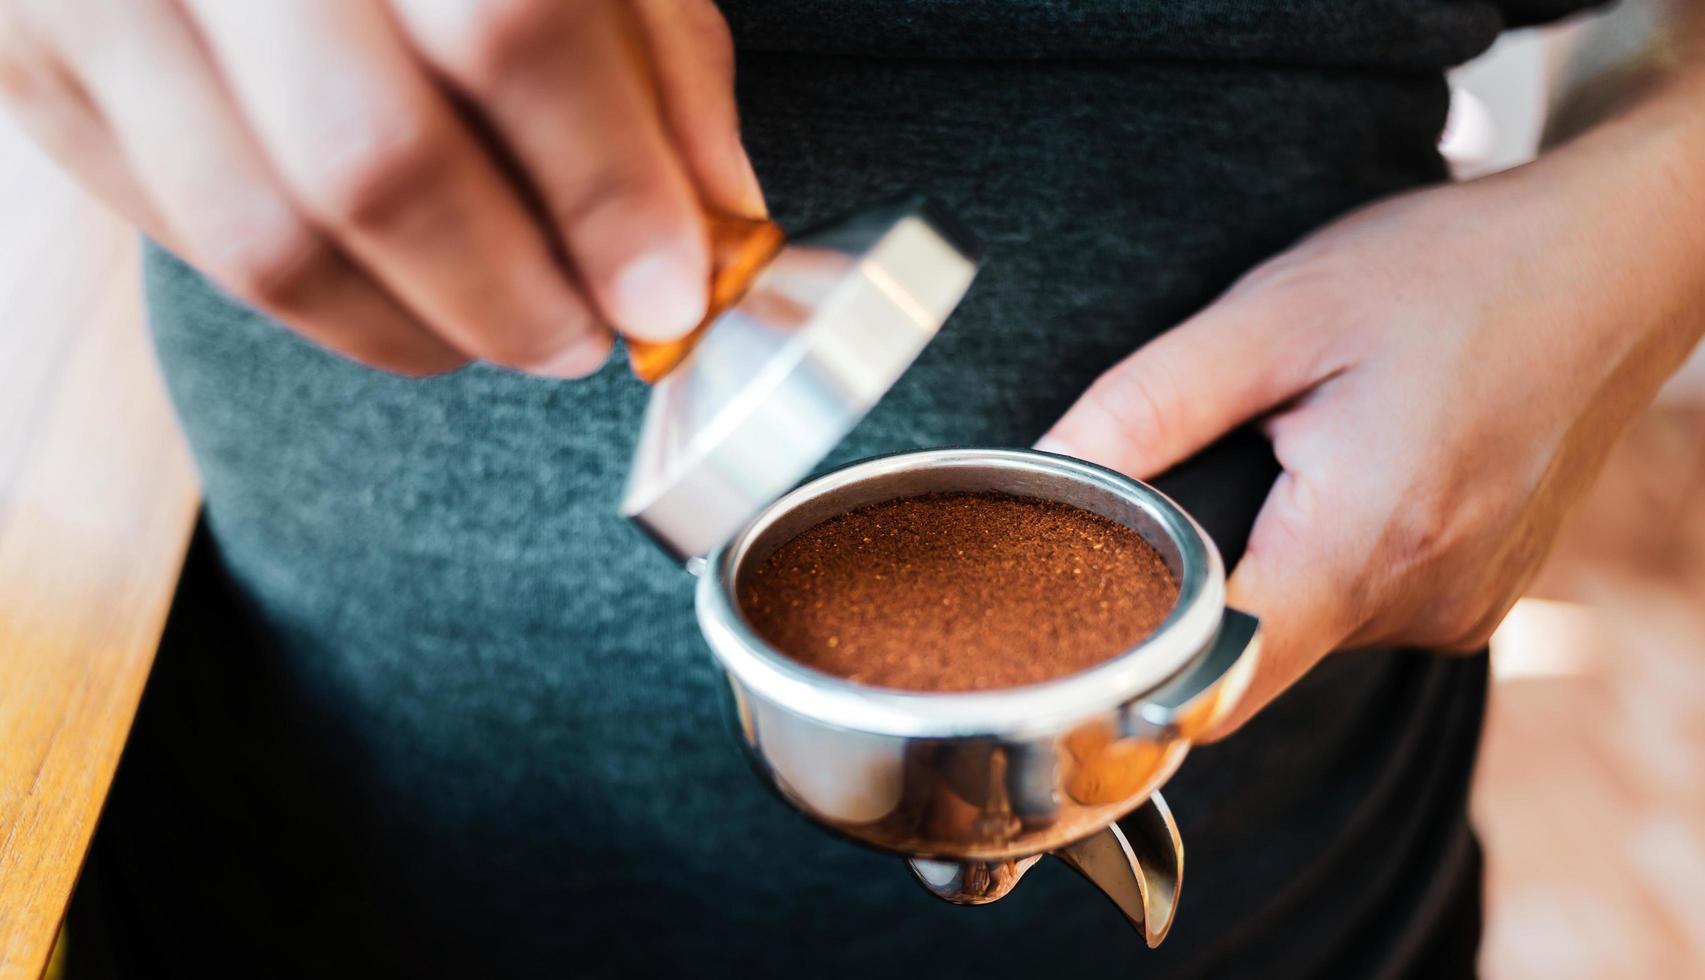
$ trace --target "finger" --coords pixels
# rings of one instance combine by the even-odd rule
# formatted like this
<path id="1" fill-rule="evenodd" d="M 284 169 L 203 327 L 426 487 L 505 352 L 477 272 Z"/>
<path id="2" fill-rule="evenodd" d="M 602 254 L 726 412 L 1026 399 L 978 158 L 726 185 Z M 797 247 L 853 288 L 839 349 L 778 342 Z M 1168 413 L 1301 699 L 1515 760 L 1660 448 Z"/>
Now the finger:
<path id="1" fill-rule="evenodd" d="M 1103 374 L 1036 445 L 1040 449 L 1089 460 L 1141 479 L 1152 477 L 1201 449 L 1231 429 L 1305 391 L 1325 375 L 1318 331 L 1308 330 L 1254 294 L 1226 297 L 1150 342 Z"/>
<path id="2" fill-rule="evenodd" d="M 746 218 L 768 215 L 759 182 L 740 136 L 739 115 L 734 93 L 735 63 L 733 44 L 726 22 L 712 0 L 635 0 L 635 7 L 649 40 L 657 86 L 671 137 L 684 158 L 706 205 Z"/>
<path id="3" fill-rule="evenodd" d="M 119 215 L 168 248 L 174 248 L 169 233 L 141 185 L 136 180 L 113 133 L 83 89 L 65 69 L 46 52 L 27 50 L 21 44 L 0 54 L 0 99 L 20 126 L 56 162 Z M 0 32 L 15 28 L 0 24 Z"/>
<path id="4" fill-rule="evenodd" d="M 84 27 L 71 57 L 87 53 L 78 66 L 102 115 L 111 121 L 116 138 L 165 226 L 160 237 L 239 297 L 281 317 L 310 339 L 374 366 L 413 375 L 445 371 L 466 359 L 423 327 L 333 248 L 295 210 L 276 182 L 227 98 L 191 27 L 168 0 L 134 0 L 112 6 L 98 24 Z"/>
<path id="5" fill-rule="evenodd" d="M 706 232 L 693 184 L 668 137 L 649 75 L 648 57 L 626 4 L 608 0 L 568 4 L 553 0 L 455 0 L 390 0 L 404 29 L 427 56 L 482 110 L 536 187 L 577 274 L 606 319 L 626 334 L 657 341 L 675 339 L 696 327 L 707 309 L 710 262 Z"/>
<path id="6" fill-rule="evenodd" d="M 1369 602 L 1362 558 L 1372 546 L 1365 529 L 1371 525 L 1357 514 L 1355 505 L 1305 476 L 1287 472 L 1280 476 L 1259 514 L 1244 553 L 1227 584 L 1227 605 L 1256 615 L 1261 621 L 1262 644 L 1254 676 L 1239 703 L 1205 740 L 1214 741 L 1234 732 L 1358 629 Z"/>
<path id="7" fill-rule="evenodd" d="M 414 58 L 385 11 L 372 0 L 294 0 L 238 4 L 223 0 L 187 0 L 225 78 L 287 188 L 310 216 L 426 323 L 463 352 L 489 361 L 542 374 L 579 376 L 597 368 L 609 351 L 611 341 L 576 291 L 515 188 Z"/>

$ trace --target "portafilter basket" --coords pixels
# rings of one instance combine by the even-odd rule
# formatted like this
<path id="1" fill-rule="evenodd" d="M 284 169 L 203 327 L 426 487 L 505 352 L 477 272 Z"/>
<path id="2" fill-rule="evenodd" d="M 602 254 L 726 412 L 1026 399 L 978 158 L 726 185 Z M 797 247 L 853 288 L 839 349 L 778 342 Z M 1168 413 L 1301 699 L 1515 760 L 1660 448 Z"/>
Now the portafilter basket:
<path id="1" fill-rule="evenodd" d="M 711 558 L 696 587 L 699 625 L 726 677 L 742 741 L 759 774 L 788 802 L 820 824 L 856 841 L 906 857 L 919 882 L 939 897 L 964 905 L 1001 899 L 1043 854 L 1059 857 L 1106 893 L 1153 947 L 1170 927 L 1182 878 L 1183 851 L 1174 820 L 1157 790 L 1182 762 L 1193 740 L 1219 722 L 1245 689 L 1259 651 L 1257 620 L 1226 606 L 1224 566 L 1210 538 L 1180 507 L 1150 486 L 1088 463 L 1030 450 L 956 449 L 903 453 L 855 463 L 807 483 L 766 507 Z M 745 575 L 786 542 L 823 519 L 870 504 L 929 492 L 999 492 L 1071 504 L 1133 529 L 1158 550 L 1179 583 L 1179 599 L 1160 627 L 1140 644 L 1092 668 L 1038 685 L 963 693 L 915 693 L 862 685 L 814 671 L 770 646 L 743 620 L 737 596 Z"/>

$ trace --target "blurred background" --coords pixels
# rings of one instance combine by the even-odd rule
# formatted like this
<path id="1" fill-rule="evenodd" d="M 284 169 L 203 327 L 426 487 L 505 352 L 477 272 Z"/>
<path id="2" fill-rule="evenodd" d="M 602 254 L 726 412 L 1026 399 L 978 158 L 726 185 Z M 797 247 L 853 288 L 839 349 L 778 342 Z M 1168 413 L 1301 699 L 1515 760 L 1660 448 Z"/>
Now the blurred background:
<path id="1" fill-rule="evenodd" d="M 1591 499 L 1576 515 L 1531 596 L 1520 603 L 1493 640 L 1495 684 L 1490 727 L 1477 778 L 1475 816 L 1488 851 L 1489 914 L 1482 969 L 1493 980 L 1705 976 L 1705 355 L 1698 354 L 1626 436 Z M 111 768 L 62 785 L 44 785 L 54 751 L 114 760 L 145 672 L 195 505 L 193 477 L 164 404 L 142 334 L 133 234 L 64 180 L 8 123 L 0 122 L 0 560 L 0 620 L 10 632 L 0 654 L 0 814 L 0 881 L 25 897 L 0 912 L 0 976 L 30 959 L 11 942 L 58 921 L 52 896 L 73 877 Z M 1488 57 L 1456 73 L 1457 100 L 1445 146 L 1461 176 L 1486 173 L 1530 159 L 1546 131 L 1550 101 L 1566 73 L 1625 49 L 1640 27 L 1637 3 L 1617 31 L 1584 23 L 1508 36 Z M 27 759 L 3 747 L 27 744 L 47 746 Z M 46 843 L 28 854 L 17 845 L 25 839 Z"/>
<path id="2" fill-rule="evenodd" d="M 1546 568 L 1494 637 L 1491 715 L 1476 780 L 1473 815 L 1488 856 L 1488 915 L 1481 969 L 1492 980 L 1705 976 L 1705 352 L 1703 347 L 1624 437 L 1591 497 L 1569 523 Z M 1572 124 L 1549 110 L 1570 77 L 1629 60 L 1637 66 L 1650 5 L 1634 2 L 1607 18 L 1508 35 L 1490 54 L 1455 73 L 1456 97 L 1444 147 L 1463 177 L 1492 172 L 1530 160 L 1545 135 Z"/>

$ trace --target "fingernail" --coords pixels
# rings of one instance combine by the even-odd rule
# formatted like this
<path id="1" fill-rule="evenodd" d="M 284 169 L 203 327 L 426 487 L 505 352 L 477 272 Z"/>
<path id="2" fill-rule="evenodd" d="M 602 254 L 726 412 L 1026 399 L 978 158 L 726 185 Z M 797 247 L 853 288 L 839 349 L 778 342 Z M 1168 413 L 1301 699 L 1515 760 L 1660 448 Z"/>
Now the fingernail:
<path id="1" fill-rule="evenodd" d="M 1051 434 L 1042 436 L 1032 447 L 1038 451 L 1068 456 L 1072 455 L 1070 448 L 1066 443 Z"/>
<path id="2" fill-rule="evenodd" d="M 758 218 L 768 217 L 769 212 L 758 177 L 748 154 L 742 149 L 740 153 L 740 167 L 742 175 L 743 188 L 741 193 L 742 211 L 747 216 Z"/>
<path id="3" fill-rule="evenodd" d="M 630 262 L 615 277 L 610 292 L 610 317 L 627 334 L 643 340 L 664 341 L 676 339 L 690 332 L 703 319 L 708 303 L 708 275 L 703 259 L 676 246 L 653 248 Z"/>
<path id="4" fill-rule="evenodd" d="M 600 331 L 588 335 L 554 355 L 536 364 L 527 366 L 526 373 L 546 377 L 568 379 L 580 379 L 597 372 L 610 355 L 613 345 L 612 339 L 608 333 Z"/>

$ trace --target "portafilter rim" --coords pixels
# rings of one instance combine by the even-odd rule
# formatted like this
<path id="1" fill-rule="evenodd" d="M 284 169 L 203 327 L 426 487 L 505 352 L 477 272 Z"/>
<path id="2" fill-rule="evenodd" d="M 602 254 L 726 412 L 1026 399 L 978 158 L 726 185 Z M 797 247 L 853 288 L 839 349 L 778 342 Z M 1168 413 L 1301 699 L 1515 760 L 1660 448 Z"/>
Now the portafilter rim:
<path id="1" fill-rule="evenodd" d="M 702 631 L 716 659 L 748 692 L 786 710 L 829 726 L 856 732 L 910 738 L 1030 737 L 1064 730 L 1086 718 L 1134 701 L 1174 677 L 1215 639 L 1225 610 L 1225 573 L 1219 553 L 1203 530 L 1180 506 L 1153 487 L 1092 463 L 1033 450 L 964 448 L 900 452 L 859 461 L 805 483 L 767 506 L 710 558 L 697 586 L 696 605 Z M 856 683 L 815 670 L 778 651 L 755 633 L 740 611 L 736 590 L 742 565 L 769 528 L 810 502 L 876 480 L 896 480 L 909 472 L 990 469 L 1003 470 L 1043 487 L 1050 479 L 1100 491 L 1134 507 L 1149 519 L 1138 533 L 1160 531 L 1168 540 L 1152 544 L 1172 547 L 1181 592 L 1167 618 L 1144 640 L 1104 662 L 1065 677 L 1025 686 L 973 692 L 910 692 Z"/>

